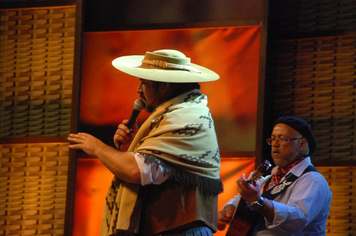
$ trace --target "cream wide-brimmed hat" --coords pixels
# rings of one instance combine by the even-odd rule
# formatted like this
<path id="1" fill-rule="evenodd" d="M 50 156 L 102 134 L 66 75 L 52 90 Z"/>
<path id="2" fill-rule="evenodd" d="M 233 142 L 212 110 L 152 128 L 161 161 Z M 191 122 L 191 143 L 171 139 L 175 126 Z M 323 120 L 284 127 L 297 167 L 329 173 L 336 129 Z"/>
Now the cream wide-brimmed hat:
<path id="1" fill-rule="evenodd" d="M 139 78 L 153 81 L 173 83 L 196 83 L 214 81 L 219 79 L 219 75 L 211 70 L 201 66 L 191 63 L 189 58 L 188 58 L 180 51 L 169 49 L 165 49 L 152 52 L 146 52 L 144 56 L 140 55 L 123 56 L 115 59 L 112 61 L 112 65 L 117 69 L 128 74 Z"/>

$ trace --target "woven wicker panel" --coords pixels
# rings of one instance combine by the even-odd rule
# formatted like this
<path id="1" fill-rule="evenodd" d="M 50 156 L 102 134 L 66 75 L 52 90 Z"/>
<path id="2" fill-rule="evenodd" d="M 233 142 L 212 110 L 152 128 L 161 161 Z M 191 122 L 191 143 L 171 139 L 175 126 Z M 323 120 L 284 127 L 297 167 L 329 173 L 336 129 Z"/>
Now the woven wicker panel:
<path id="1" fill-rule="evenodd" d="M 287 0 L 289 1 L 281 0 L 270 0 L 270 15 L 269 24 L 274 34 L 277 33 L 284 36 L 289 33 L 312 32 L 343 30 L 353 30 L 356 23 L 356 0 Z"/>
<path id="2" fill-rule="evenodd" d="M 64 231 L 64 226 L 68 160 L 68 144 L 55 144 L 24 144 L 0 145 L 0 235 L 63 235 Z"/>
<path id="3" fill-rule="evenodd" d="M 327 230 L 327 236 L 347 236 L 356 235 L 356 188 L 355 190 L 356 182 L 356 167 L 316 167 L 324 176 L 328 182 L 332 192 L 333 198 L 331 204 L 330 213 L 328 218 L 326 230 Z"/>
<path id="4" fill-rule="evenodd" d="M 289 40 L 274 42 L 269 60 L 271 65 L 268 77 L 267 94 L 269 102 L 269 107 L 273 107 L 273 113 L 275 118 L 282 115 L 295 115 L 305 119 L 311 124 L 318 142 L 318 149 L 314 161 L 332 162 L 336 165 L 344 164 L 351 160 L 356 160 L 356 46 L 356 36 L 345 36 L 343 37 L 335 37 L 315 39 L 309 39 Z"/>
<path id="5" fill-rule="evenodd" d="M 74 6 L 64 8 L 0 11 L 0 81 L 1 85 L 0 92 L 0 137 L 55 136 L 65 135 L 69 132 L 73 71 L 74 44 L 75 12 Z"/>

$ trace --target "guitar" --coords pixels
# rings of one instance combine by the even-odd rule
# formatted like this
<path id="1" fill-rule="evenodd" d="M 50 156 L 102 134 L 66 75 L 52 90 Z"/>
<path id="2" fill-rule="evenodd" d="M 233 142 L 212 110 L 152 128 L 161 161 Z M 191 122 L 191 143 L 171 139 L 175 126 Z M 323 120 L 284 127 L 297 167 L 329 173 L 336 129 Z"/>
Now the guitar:
<path id="1" fill-rule="evenodd" d="M 258 217 L 258 213 L 251 210 L 247 202 L 242 198 L 241 198 L 232 218 L 229 228 L 225 236 L 247 236 L 251 234 L 254 228 L 256 221 Z M 249 179 L 248 182 L 253 184 L 264 175 L 265 175 L 271 166 L 270 161 L 266 160 L 259 165 L 253 174 Z"/>

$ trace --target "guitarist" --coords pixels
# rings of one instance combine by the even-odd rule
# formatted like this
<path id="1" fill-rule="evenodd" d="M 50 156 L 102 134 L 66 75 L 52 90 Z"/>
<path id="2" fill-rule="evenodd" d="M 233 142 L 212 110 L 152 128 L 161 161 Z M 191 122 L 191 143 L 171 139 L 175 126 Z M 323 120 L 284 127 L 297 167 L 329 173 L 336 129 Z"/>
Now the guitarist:
<path id="1" fill-rule="evenodd" d="M 271 155 L 276 166 L 272 169 L 271 174 L 255 185 L 251 183 L 243 176 L 237 180 L 237 189 L 240 194 L 231 199 L 218 214 L 218 230 L 224 230 L 226 225 L 230 223 L 233 216 L 240 197 L 246 201 L 252 211 L 259 213 L 260 217 L 254 228 L 252 235 L 325 235 L 327 218 L 329 213 L 332 194 L 328 185 L 325 179 L 315 168 L 311 162 L 310 155 L 314 154 L 317 148 L 317 143 L 309 125 L 305 120 L 295 117 L 285 117 L 281 117 L 275 121 L 271 137 L 267 139 L 267 143 L 271 146 Z"/>

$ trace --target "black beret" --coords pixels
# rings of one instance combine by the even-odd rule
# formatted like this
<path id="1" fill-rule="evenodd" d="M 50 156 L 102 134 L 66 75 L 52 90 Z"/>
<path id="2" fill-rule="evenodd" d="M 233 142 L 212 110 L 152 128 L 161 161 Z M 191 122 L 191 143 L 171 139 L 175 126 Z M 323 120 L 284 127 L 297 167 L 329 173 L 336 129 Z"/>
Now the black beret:
<path id="1" fill-rule="evenodd" d="M 282 123 L 287 125 L 291 127 L 295 130 L 299 132 L 308 142 L 309 148 L 309 155 L 311 155 L 316 152 L 317 146 L 317 142 L 312 132 L 310 125 L 304 120 L 300 118 L 291 116 L 282 116 L 284 117 L 280 117 L 274 122 L 273 127 L 278 123 Z"/>

